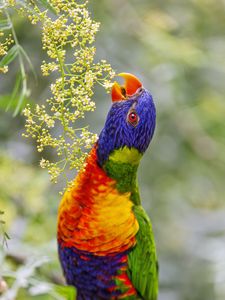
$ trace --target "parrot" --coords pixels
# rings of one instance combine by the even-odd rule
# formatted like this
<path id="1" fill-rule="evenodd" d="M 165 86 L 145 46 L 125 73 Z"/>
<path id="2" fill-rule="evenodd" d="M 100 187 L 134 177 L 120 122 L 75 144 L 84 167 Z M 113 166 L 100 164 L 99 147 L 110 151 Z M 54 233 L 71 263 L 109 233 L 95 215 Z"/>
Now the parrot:
<path id="1" fill-rule="evenodd" d="M 112 85 L 111 92 L 112 104 L 107 116 L 104 126 L 96 142 L 87 157 L 84 166 L 78 173 L 74 180 L 73 185 L 66 190 L 59 205 L 58 213 L 57 237 L 59 258 L 64 275 L 67 284 L 76 287 L 76 300 L 90 300 L 133 299 L 156 300 L 158 292 L 158 263 L 152 226 L 149 218 L 141 205 L 137 176 L 137 172 L 140 161 L 151 141 L 155 130 L 156 120 L 156 110 L 151 93 L 144 88 L 140 80 L 134 75 L 130 73 L 119 73 L 125 83 L 119 84 L 116 80 Z"/>

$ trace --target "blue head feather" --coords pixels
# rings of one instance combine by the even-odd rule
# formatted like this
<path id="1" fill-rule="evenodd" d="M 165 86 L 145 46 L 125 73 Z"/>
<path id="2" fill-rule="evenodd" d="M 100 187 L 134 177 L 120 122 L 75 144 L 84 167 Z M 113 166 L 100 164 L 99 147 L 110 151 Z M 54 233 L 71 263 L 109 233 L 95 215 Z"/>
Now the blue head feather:
<path id="1" fill-rule="evenodd" d="M 106 120 L 105 125 L 99 136 L 97 152 L 99 164 L 103 165 L 108 158 L 109 154 L 116 149 L 122 148 L 126 146 L 130 148 L 136 148 L 140 153 L 144 153 L 148 147 L 154 133 L 156 121 L 156 111 L 152 96 L 147 90 L 143 89 L 138 94 L 133 97 L 129 99 L 113 103 Z M 136 126 L 131 125 L 127 120 L 128 113 L 134 109 L 138 115 L 139 121 Z"/>

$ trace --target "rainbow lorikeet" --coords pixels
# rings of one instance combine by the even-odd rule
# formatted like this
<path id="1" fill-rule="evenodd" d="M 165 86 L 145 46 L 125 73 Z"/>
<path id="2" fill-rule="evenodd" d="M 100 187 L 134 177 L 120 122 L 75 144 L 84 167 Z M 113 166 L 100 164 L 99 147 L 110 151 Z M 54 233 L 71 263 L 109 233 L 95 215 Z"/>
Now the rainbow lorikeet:
<path id="1" fill-rule="evenodd" d="M 78 300 L 119 299 L 137 299 L 156 300 L 158 291 L 157 260 L 153 233 L 150 221 L 141 205 L 137 181 L 137 171 L 139 163 L 152 138 L 155 127 L 156 112 L 151 94 L 144 88 L 141 83 L 134 75 L 127 73 L 120 73 L 125 80 L 124 87 L 115 82 L 112 87 L 112 105 L 107 117 L 106 122 L 97 142 L 93 147 L 86 161 L 86 165 L 76 178 L 72 187 L 66 191 L 59 206 L 58 223 L 58 242 L 59 256 L 67 283 L 76 287 Z"/>

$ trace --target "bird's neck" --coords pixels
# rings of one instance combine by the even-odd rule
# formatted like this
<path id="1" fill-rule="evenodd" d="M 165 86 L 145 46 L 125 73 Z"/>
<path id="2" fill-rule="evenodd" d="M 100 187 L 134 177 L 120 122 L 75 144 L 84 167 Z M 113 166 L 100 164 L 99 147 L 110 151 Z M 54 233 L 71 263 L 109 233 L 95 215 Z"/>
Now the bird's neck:
<path id="1" fill-rule="evenodd" d="M 109 156 L 106 162 L 104 163 L 103 168 L 106 173 L 109 177 L 117 181 L 116 187 L 119 192 L 123 193 L 130 192 L 131 194 L 130 199 L 131 197 L 132 202 L 136 205 L 140 204 L 140 198 L 138 189 L 137 178 L 137 171 L 142 154 L 138 150 L 134 148 L 123 147 L 119 149 L 114 150 Z"/>

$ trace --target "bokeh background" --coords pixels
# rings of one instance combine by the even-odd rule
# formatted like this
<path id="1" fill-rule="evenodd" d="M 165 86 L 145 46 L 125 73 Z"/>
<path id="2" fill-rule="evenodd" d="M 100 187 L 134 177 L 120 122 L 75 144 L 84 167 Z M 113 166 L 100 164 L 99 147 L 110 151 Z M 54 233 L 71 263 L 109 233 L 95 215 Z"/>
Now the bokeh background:
<path id="1" fill-rule="evenodd" d="M 102 59 L 107 59 L 118 72 L 124 71 L 134 73 L 153 94 L 157 110 L 157 126 L 154 138 L 148 151 L 143 158 L 139 171 L 139 182 L 143 204 L 152 220 L 158 252 L 160 268 L 160 287 L 159 300 L 225 300 L 225 98 L 225 0 L 170 0 L 166 1 L 152 0 L 116 0 L 112 1 L 98 0 L 91 3 L 90 8 L 94 19 L 101 22 L 101 27 L 97 37 L 97 56 Z M 57 260 L 56 241 L 56 215 L 60 197 L 58 193 L 61 187 L 50 184 L 48 174 L 38 167 L 39 156 L 36 151 L 34 141 L 22 139 L 21 135 L 24 129 L 24 118 L 20 115 L 12 117 L 13 111 L 4 111 L 6 96 L 12 90 L 16 75 L 17 63 L 13 62 L 7 75 L 0 75 L 0 210 L 5 210 L 6 229 L 11 238 L 8 242 L 8 248 L 0 249 L 0 270 L 9 284 L 8 298 L 2 299 L 58 299 L 54 292 L 48 293 L 48 284 L 62 282 L 61 271 Z M 41 48 L 40 31 L 18 16 L 14 15 L 14 22 L 19 41 L 29 55 L 38 76 L 37 83 L 30 74 L 31 100 L 40 103 L 47 98 L 51 78 L 41 77 L 40 66 L 41 60 L 45 58 L 45 54 Z M 91 130 L 99 133 L 104 124 L 105 117 L 110 106 L 110 99 L 103 89 L 97 87 L 95 97 L 97 108 L 95 112 L 87 114 L 86 120 Z"/>

